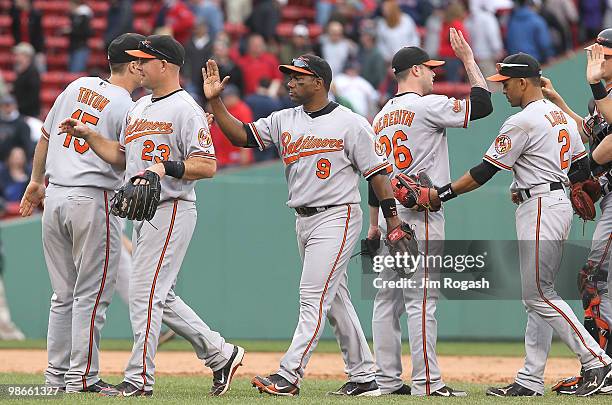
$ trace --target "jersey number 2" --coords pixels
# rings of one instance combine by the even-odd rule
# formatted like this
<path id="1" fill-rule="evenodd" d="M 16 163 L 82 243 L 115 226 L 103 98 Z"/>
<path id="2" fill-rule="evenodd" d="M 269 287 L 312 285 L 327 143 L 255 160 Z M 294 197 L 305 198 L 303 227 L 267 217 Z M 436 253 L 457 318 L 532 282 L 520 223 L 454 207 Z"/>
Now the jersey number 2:
<path id="1" fill-rule="evenodd" d="M 567 169 L 569 166 L 569 156 L 565 157 L 570 148 L 570 136 L 567 130 L 561 129 L 558 135 L 558 142 L 563 144 L 560 151 L 560 169 Z"/>
<path id="2" fill-rule="evenodd" d="M 69 148 L 72 143 L 76 152 L 83 154 L 88 151 L 90 147 L 84 140 L 76 138 L 72 142 L 73 138 L 71 135 L 67 134 L 63 144 L 64 147 Z M 97 125 L 99 118 L 92 115 L 88 113 L 84 112 L 80 109 L 77 109 L 70 117 L 74 119 L 79 120 L 85 124 Z"/>
<path id="3" fill-rule="evenodd" d="M 409 148 L 403 145 L 399 145 L 399 141 L 406 141 L 408 138 L 405 132 L 401 130 L 397 130 L 390 141 L 386 135 L 380 136 L 380 141 L 385 147 L 387 159 L 393 150 L 395 168 L 400 169 L 400 170 L 408 168 L 412 164 L 413 159 Z"/>

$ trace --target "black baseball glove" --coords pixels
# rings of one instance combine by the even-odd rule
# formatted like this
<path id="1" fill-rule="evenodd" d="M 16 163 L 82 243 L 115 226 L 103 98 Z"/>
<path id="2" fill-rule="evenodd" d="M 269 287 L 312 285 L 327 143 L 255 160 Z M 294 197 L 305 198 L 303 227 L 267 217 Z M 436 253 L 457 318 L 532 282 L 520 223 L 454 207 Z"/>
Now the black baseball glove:
<path id="1" fill-rule="evenodd" d="M 111 213 L 122 218 L 126 218 L 139 221 L 145 220 L 149 221 L 154 217 L 160 198 L 161 189 L 160 178 L 158 174 L 152 171 L 146 171 L 133 177 L 117 191 L 111 202 L 112 204 Z M 135 184 L 139 180 L 139 184 Z"/>
<path id="2" fill-rule="evenodd" d="M 402 222 L 399 226 L 388 232 L 385 243 L 388 247 L 390 256 L 397 257 L 398 254 L 403 257 L 404 253 L 415 258 L 419 255 L 418 248 L 418 244 L 414 230 L 406 223 Z M 416 270 L 415 268 L 408 268 L 398 267 L 396 264 L 395 271 L 403 278 L 411 278 L 414 274 Z"/>

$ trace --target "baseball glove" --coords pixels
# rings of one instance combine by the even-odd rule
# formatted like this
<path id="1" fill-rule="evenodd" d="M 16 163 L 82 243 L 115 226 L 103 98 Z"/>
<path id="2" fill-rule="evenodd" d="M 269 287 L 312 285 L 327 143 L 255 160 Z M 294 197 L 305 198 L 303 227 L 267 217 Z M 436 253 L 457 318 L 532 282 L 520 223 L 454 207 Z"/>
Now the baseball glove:
<path id="1" fill-rule="evenodd" d="M 601 196 L 601 187 L 597 180 L 591 178 L 582 182 L 575 183 L 571 186 L 570 197 L 575 213 L 581 218 L 586 221 L 589 220 L 594 220 L 596 215 L 595 202 L 597 202 Z"/>
<path id="2" fill-rule="evenodd" d="M 402 222 L 399 226 L 388 232 L 385 242 L 389 250 L 389 255 L 396 258 L 398 254 L 401 258 L 405 254 L 409 256 L 418 256 L 418 244 L 414 230 L 406 223 Z M 413 276 L 416 269 L 412 268 L 410 269 L 399 267 L 396 264 L 395 270 L 402 278 L 410 278 Z"/>
<path id="3" fill-rule="evenodd" d="M 431 201 L 430 193 L 433 188 L 433 184 L 428 175 L 424 172 L 420 172 L 417 176 L 411 175 L 406 175 L 402 173 L 396 175 L 391 181 L 394 196 L 404 207 L 419 211 L 429 210 L 430 211 L 438 211 L 442 205 L 439 202 L 436 204 Z"/>
<path id="4" fill-rule="evenodd" d="M 161 189 L 160 178 L 158 174 L 148 170 L 133 177 L 117 191 L 111 202 L 112 206 L 111 213 L 122 218 L 126 218 L 139 221 L 145 220 L 149 221 L 154 217 L 160 198 Z M 134 184 L 137 180 L 141 180 L 138 184 Z"/>

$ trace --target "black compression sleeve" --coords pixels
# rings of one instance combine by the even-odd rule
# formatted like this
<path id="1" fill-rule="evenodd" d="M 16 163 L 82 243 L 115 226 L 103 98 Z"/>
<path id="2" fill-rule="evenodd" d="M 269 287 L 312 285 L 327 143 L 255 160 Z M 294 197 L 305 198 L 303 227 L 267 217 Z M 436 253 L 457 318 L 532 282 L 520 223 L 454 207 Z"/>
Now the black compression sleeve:
<path id="1" fill-rule="evenodd" d="M 585 157 L 573 162 L 572 162 L 568 173 L 568 177 L 571 183 L 573 184 L 587 180 L 590 176 L 590 169 L 589 158 Z"/>
<path id="2" fill-rule="evenodd" d="M 251 129 L 248 124 L 243 123 L 243 126 L 247 134 L 247 142 L 244 148 L 259 148 L 259 145 L 256 140 L 255 136 L 251 130 Z"/>
<path id="3" fill-rule="evenodd" d="M 470 103 L 471 105 L 470 120 L 475 120 L 486 117 L 491 114 L 493 110 L 493 106 L 491 100 L 491 93 L 483 88 L 479 87 L 472 87 L 470 94 Z"/>
<path id="4" fill-rule="evenodd" d="M 469 172 L 473 179 L 481 186 L 491 179 L 497 172 L 501 169 L 490 163 L 484 160 L 480 164 L 472 168 Z"/>
<path id="5" fill-rule="evenodd" d="M 368 205 L 374 207 L 380 207 L 380 202 L 377 197 L 370 182 L 368 182 Z"/>

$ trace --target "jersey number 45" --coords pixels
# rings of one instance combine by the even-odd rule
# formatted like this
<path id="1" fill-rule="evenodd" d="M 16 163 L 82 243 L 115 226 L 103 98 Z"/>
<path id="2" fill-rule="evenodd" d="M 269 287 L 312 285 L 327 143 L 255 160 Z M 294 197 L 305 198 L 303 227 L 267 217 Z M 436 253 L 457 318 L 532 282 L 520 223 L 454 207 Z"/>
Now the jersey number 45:
<path id="1" fill-rule="evenodd" d="M 64 147 L 69 148 L 72 143 L 76 152 L 80 154 L 83 154 L 89 150 L 90 148 L 86 141 L 78 138 L 73 138 L 71 135 L 67 134 L 63 144 Z M 79 120 L 84 123 L 87 124 L 97 125 L 99 118 L 88 113 L 84 112 L 80 109 L 77 109 L 71 116 L 71 118 Z"/>

